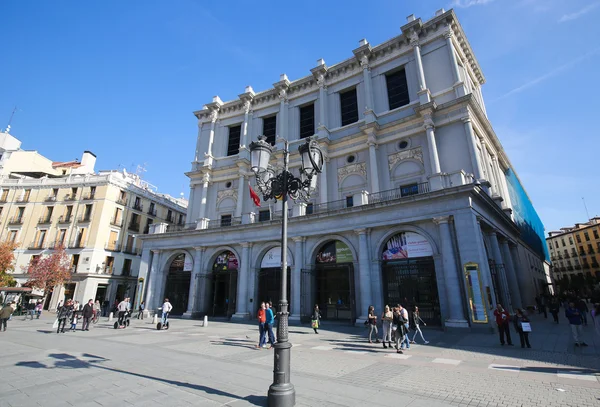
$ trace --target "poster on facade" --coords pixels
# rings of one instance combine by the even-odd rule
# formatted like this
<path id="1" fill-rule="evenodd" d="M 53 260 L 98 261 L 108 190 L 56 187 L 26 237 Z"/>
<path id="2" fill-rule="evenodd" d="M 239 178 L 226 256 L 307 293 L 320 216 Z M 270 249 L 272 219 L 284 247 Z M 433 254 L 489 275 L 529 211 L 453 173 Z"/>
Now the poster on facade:
<path id="1" fill-rule="evenodd" d="M 193 267 L 193 260 L 190 255 L 185 254 L 184 264 L 183 269 L 183 271 L 192 271 Z"/>
<path id="2" fill-rule="evenodd" d="M 226 251 L 218 255 L 213 265 L 213 271 L 219 271 L 238 270 L 238 261 L 235 255 L 230 251 Z"/>
<path id="3" fill-rule="evenodd" d="M 320 264 L 329 263 L 345 263 L 352 262 L 353 258 L 352 253 L 349 247 L 344 243 L 340 241 L 331 241 L 324 245 L 318 253 L 316 259 L 316 263 Z"/>
<path id="4" fill-rule="evenodd" d="M 483 290 L 483 286 L 481 281 L 481 277 L 477 263 L 468 263 L 464 265 L 465 277 L 467 283 L 469 302 L 469 307 L 471 312 L 472 322 L 477 323 L 487 323 L 488 319 L 485 307 L 485 300 Z"/>
<path id="5" fill-rule="evenodd" d="M 277 246 L 270 249 L 263 257 L 261 264 L 261 268 L 281 268 L 281 246 Z M 293 266 L 293 259 L 288 248 L 287 262 L 288 266 Z"/>
<path id="6" fill-rule="evenodd" d="M 402 232 L 389 239 L 384 248 L 383 255 L 382 253 L 383 260 L 392 260 L 425 257 L 433 256 L 433 252 L 430 243 L 424 237 L 416 233 L 410 232 Z"/>

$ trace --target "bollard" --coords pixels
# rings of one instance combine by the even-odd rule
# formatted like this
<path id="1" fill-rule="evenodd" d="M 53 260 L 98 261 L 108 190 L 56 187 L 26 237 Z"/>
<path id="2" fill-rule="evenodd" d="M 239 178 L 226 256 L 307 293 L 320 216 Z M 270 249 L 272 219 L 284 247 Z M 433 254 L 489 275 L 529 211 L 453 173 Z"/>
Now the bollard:
<path id="1" fill-rule="evenodd" d="M 153 317 L 153 324 L 157 324 L 158 322 L 158 317 L 156 312 Z"/>
<path id="2" fill-rule="evenodd" d="M 203 323 L 203 327 L 207 327 L 208 323 L 208 317 L 206 314 L 204 317 Z"/>
<path id="3" fill-rule="evenodd" d="M 108 322 L 112 322 L 113 320 L 113 316 L 114 318 L 113 312 L 110 312 L 109 317 L 109 318 Z"/>

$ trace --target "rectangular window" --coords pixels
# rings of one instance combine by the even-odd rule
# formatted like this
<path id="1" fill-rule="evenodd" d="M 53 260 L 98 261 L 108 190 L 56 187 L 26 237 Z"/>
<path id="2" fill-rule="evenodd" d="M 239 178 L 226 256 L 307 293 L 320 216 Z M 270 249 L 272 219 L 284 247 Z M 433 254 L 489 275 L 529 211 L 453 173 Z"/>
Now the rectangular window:
<path id="1" fill-rule="evenodd" d="M 306 215 L 313 214 L 314 208 L 314 207 L 313 203 L 308 203 L 306 207 L 306 212 L 304 213 L 308 214 Z"/>
<path id="2" fill-rule="evenodd" d="M 593 254 L 594 252 L 594 250 L 591 244 L 589 244 L 587 245 L 588 249 L 588 254 Z"/>
<path id="3" fill-rule="evenodd" d="M 7 200 L 8 195 L 9 191 L 8 189 L 4 189 L 2 192 L 2 195 L 0 199 L 1 201 L 6 202 Z"/>
<path id="4" fill-rule="evenodd" d="M 31 189 L 27 189 L 23 191 L 25 192 L 24 193 L 23 198 L 22 197 L 23 202 L 28 202 L 30 198 L 31 193 Z"/>
<path id="5" fill-rule="evenodd" d="M 221 215 L 221 225 L 222 227 L 227 226 L 231 226 L 232 221 L 232 217 L 229 213 L 229 215 Z"/>
<path id="6" fill-rule="evenodd" d="M 147 218 L 147 222 L 144 230 L 144 234 L 148 234 L 149 232 L 150 225 L 154 224 L 153 223 L 153 219 L 149 218 Z"/>
<path id="7" fill-rule="evenodd" d="M 60 229 L 58 235 L 56 243 L 58 245 L 64 245 L 64 243 L 66 236 L 66 229 Z"/>
<path id="8" fill-rule="evenodd" d="M 339 94 L 340 98 L 341 116 L 341 125 L 344 126 L 358 121 L 358 112 L 357 95 L 356 88 L 347 91 Z"/>
<path id="9" fill-rule="evenodd" d="M 52 195 L 55 199 L 58 195 L 59 189 L 55 188 L 52 191 Z"/>
<path id="10" fill-rule="evenodd" d="M 66 209 L 65 220 L 68 221 L 69 221 L 73 213 L 73 206 L 67 206 Z"/>
<path id="11" fill-rule="evenodd" d="M 267 137 L 266 141 L 273 145 L 277 144 L 276 143 L 277 121 L 277 116 L 273 116 L 269 117 L 263 118 L 263 135 Z"/>
<path id="12" fill-rule="evenodd" d="M 580 235 L 576 235 L 576 239 L 577 243 L 581 243 L 581 239 Z"/>
<path id="13" fill-rule="evenodd" d="M 43 247 L 43 243 L 44 244 L 47 231 L 45 230 L 40 230 L 39 233 L 38 238 L 36 243 L 36 247 L 40 248 Z"/>
<path id="14" fill-rule="evenodd" d="M 599 235 L 597 230 L 593 230 L 593 234 L 595 239 L 600 239 Z"/>
<path id="15" fill-rule="evenodd" d="M 79 262 L 80 255 L 76 254 L 75 253 L 72 257 L 72 261 L 71 265 L 72 267 L 72 271 L 75 272 L 77 271 L 77 267 Z"/>
<path id="16" fill-rule="evenodd" d="M 557 241 L 555 241 L 555 247 L 558 248 L 559 246 Z"/>
<path id="17" fill-rule="evenodd" d="M 346 207 L 348 208 L 353 207 L 353 196 L 347 196 L 346 199 Z"/>
<path id="18" fill-rule="evenodd" d="M 241 124 L 236 126 L 229 126 L 229 132 L 227 152 L 227 156 L 235 155 L 239 153 L 240 142 L 241 130 Z"/>
<path id="19" fill-rule="evenodd" d="M 563 247 L 565 247 L 566 246 L 564 238 L 562 238 L 561 241 Z"/>
<path id="20" fill-rule="evenodd" d="M 400 70 L 386 75 L 387 92 L 388 94 L 389 110 L 390 110 L 409 104 L 409 96 L 405 69 Z"/>
<path id="21" fill-rule="evenodd" d="M 183 215 L 184 214 L 179 214 L 178 224 L 181 225 L 183 225 L 184 224 Z"/>
<path id="22" fill-rule="evenodd" d="M 416 195 L 418 194 L 418 183 L 408 185 L 400 186 L 401 197 Z"/>
<path id="23" fill-rule="evenodd" d="M 115 258 L 111 256 L 107 256 L 105 259 L 105 273 L 112 274 L 113 270 L 114 262 Z"/>
<path id="24" fill-rule="evenodd" d="M 167 219 L 165 219 L 169 222 L 173 222 L 172 210 L 168 210 L 167 215 Z"/>
<path id="25" fill-rule="evenodd" d="M 95 186 L 91 186 L 93 187 L 90 187 L 90 198 L 93 199 L 95 195 L 96 191 L 96 187 Z"/>
<path id="26" fill-rule="evenodd" d="M 14 243 L 15 242 L 16 242 L 17 235 L 17 231 L 15 230 L 11 230 L 9 233 L 9 235 L 8 240 Z"/>
<path id="27" fill-rule="evenodd" d="M 590 241 L 590 238 L 588 232 L 584 232 L 584 236 L 586 241 Z"/>
<path id="28" fill-rule="evenodd" d="M 125 259 L 123 264 L 122 275 L 125 276 L 130 276 L 131 272 L 132 260 L 130 259 Z"/>
<path id="29" fill-rule="evenodd" d="M 259 220 L 260 222 L 265 221 L 269 221 L 271 216 L 270 215 L 270 210 L 262 210 L 260 211 L 259 212 Z"/>
<path id="30" fill-rule="evenodd" d="M 109 240 L 107 247 L 108 250 L 118 250 L 118 246 L 117 248 L 118 242 L 118 232 L 114 231 L 110 231 Z"/>
<path id="31" fill-rule="evenodd" d="M 573 242 L 573 240 L 571 236 L 570 235 L 568 238 L 570 246 L 571 245 L 575 244 Z"/>
<path id="32" fill-rule="evenodd" d="M 314 118 L 315 120 L 314 109 L 314 103 L 306 106 L 300 107 L 300 139 L 310 137 L 314 135 L 315 129 L 315 123 Z"/>

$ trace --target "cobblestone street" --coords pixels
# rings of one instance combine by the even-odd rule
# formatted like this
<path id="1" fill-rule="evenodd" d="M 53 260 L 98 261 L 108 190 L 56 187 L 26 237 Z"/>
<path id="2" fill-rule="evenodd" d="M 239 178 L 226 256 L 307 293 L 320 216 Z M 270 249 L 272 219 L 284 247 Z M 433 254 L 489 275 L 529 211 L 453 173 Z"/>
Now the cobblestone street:
<path id="1" fill-rule="evenodd" d="M 600 343 L 594 341 L 592 326 L 584 328 L 584 339 L 591 345 L 587 348 L 576 348 L 572 345 L 567 324 L 554 325 L 535 315 L 533 319 L 532 349 L 520 349 L 516 333 L 512 331 L 515 347 L 500 347 L 497 336 L 489 334 L 450 334 L 426 328 L 424 332 L 430 345 L 414 345 L 402 355 L 382 348 L 381 344 L 367 344 L 364 329 L 337 325 L 324 327 L 317 336 L 307 327 L 291 326 L 292 356 L 292 380 L 297 390 L 297 406 L 356 406 L 360 405 L 411 406 L 596 406 L 600 405 Z M 266 405 L 266 393 L 272 379 L 273 352 L 255 349 L 257 330 L 253 324 L 239 324 L 211 321 L 206 328 L 199 321 L 173 320 L 169 331 L 156 331 L 150 320 L 133 320 L 130 329 L 114 330 L 105 318 L 88 332 L 57 334 L 51 328 L 53 315 L 47 314 L 41 320 L 23 321 L 23 317 L 13 317 L 6 332 L 0 334 L 2 380 L 0 384 L 0 406 L 88 406 L 111 405 L 175 406 L 196 405 Z"/>

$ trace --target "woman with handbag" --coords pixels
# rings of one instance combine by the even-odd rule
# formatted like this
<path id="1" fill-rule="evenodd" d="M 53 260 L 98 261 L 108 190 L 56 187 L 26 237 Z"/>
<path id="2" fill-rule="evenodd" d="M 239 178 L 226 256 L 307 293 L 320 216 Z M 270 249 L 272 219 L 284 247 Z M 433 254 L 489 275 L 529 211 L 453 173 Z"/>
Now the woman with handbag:
<path id="1" fill-rule="evenodd" d="M 377 321 L 377 317 L 375 313 L 374 305 L 370 305 L 368 309 L 368 317 L 367 322 L 368 320 L 369 334 L 369 343 L 372 343 L 372 333 L 375 332 L 376 343 L 380 342 L 377 336 L 378 336 Z"/>
<path id="2" fill-rule="evenodd" d="M 315 304 L 312 316 L 312 327 L 314 330 L 315 334 L 319 334 L 318 329 L 320 325 L 320 322 L 321 316 L 318 304 Z"/>
<path id="3" fill-rule="evenodd" d="M 530 324 L 529 326 L 530 321 L 524 314 L 522 310 L 518 308 L 515 315 L 513 319 L 513 324 L 514 322 L 515 329 L 518 333 L 520 338 L 521 347 L 524 348 L 526 344 L 527 348 L 531 348 L 528 337 L 530 330 Z M 523 323 L 526 324 L 524 329 Z"/>

